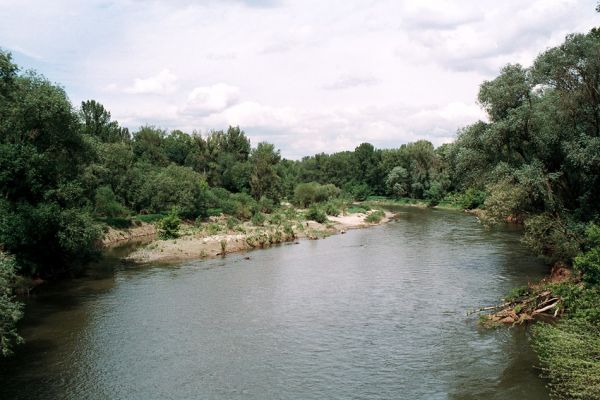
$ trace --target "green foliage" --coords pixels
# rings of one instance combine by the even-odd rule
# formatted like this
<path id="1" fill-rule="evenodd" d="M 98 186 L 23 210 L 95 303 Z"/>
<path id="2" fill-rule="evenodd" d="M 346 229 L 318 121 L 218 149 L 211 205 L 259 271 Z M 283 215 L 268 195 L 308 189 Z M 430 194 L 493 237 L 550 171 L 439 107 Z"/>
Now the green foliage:
<path id="1" fill-rule="evenodd" d="M 480 208 L 484 205 L 487 195 L 485 191 L 474 188 L 469 188 L 460 196 L 459 203 L 461 208 L 469 210 L 474 209 Z"/>
<path id="2" fill-rule="evenodd" d="M 338 205 L 333 202 L 329 202 L 325 203 L 323 207 L 326 214 L 330 216 L 339 216 L 341 212 L 339 207 L 338 206 Z"/>
<path id="3" fill-rule="evenodd" d="M 347 211 L 349 214 L 360 213 L 365 213 L 369 210 L 367 208 L 360 206 L 356 205 L 352 205 L 354 206 L 349 207 Z"/>
<path id="4" fill-rule="evenodd" d="M 528 218 L 525 222 L 525 232 L 523 241 L 534 253 L 544 257 L 550 262 L 554 262 L 558 261 L 569 262 L 580 253 L 583 240 L 583 225 L 574 221 L 568 217 L 553 215 L 547 213 L 543 213 Z"/>
<path id="5" fill-rule="evenodd" d="M 9 256 L 0 251 L 0 354 L 5 357 L 11 355 L 14 346 L 19 344 L 23 341 L 17 332 L 17 322 L 22 318 L 22 304 L 17 301 L 13 294 L 13 287 L 15 283 L 16 275 L 16 264 L 14 258 Z"/>
<path id="6" fill-rule="evenodd" d="M 96 190 L 95 199 L 95 211 L 96 215 L 103 217 L 107 217 L 111 218 L 120 217 L 126 216 L 128 213 L 127 209 L 119 202 L 116 196 L 112 190 L 109 186 L 101 186 Z"/>
<path id="7" fill-rule="evenodd" d="M 269 198 L 278 203 L 280 199 L 281 191 L 281 178 L 277 175 L 276 166 L 281 159 L 279 150 L 275 150 L 273 145 L 265 142 L 261 142 L 251 151 L 250 158 L 251 169 L 250 180 L 250 191 L 255 199 L 259 199 L 264 196 Z"/>
<path id="8" fill-rule="evenodd" d="M 232 230 L 237 227 L 237 225 L 241 222 L 234 217 L 229 217 L 226 221 L 227 228 L 230 230 Z"/>
<path id="9" fill-rule="evenodd" d="M 375 210 L 367 215 L 364 220 L 368 223 L 378 223 L 382 220 L 385 215 L 385 213 L 381 210 Z"/>
<path id="10" fill-rule="evenodd" d="M 596 399 L 600 390 L 600 334 L 600 290 L 598 286 L 592 287 L 585 287 L 569 282 L 549 286 L 554 295 L 560 297 L 564 304 L 566 314 L 558 324 L 537 324 L 532 327 L 532 343 L 542 365 L 544 373 L 551 381 L 550 386 L 552 398 L 560 399 L 565 398 Z"/>
<path id="11" fill-rule="evenodd" d="M 158 214 L 150 214 L 138 215 L 134 217 L 134 220 L 147 223 L 153 223 L 162 220 L 166 214 L 160 213 L 156 213 Z"/>
<path id="12" fill-rule="evenodd" d="M 266 219 L 263 213 L 259 212 L 257 212 L 252 216 L 251 220 L 252 224 L 256 226 L 263 226 L 265 222 Z"/>
<path id="13" fill-rule="evenodd" d="M 295 187 L 293 201 L 298 206 L 304 208 L 316 203 L 322 203 L 337 198 L 342 191 L 333 184 L 322 185 L 316 182 L 311 182 L 309 183 L 301 183 Z"/>
<path id="14" fill-rule="evenodd" d="M 264 196 L 260 198 L 258 202 L 257 207 L 260 211 L 261 212 L 266 213 L 270 213 L 274 211 L 275 207 L 274 201 Z"/>
<path id="15" fill-rule="evenodd" d="M 314 204 L 310 206 L 305 215 L 306 219 L 311 220 L 312 220 L 319 223 L 323 223 L 327 222 L 327 215 L 321 208 Z"/>
<path id="16" fill-rule="evenodd" d="M 181 221 L 175 208 L 173 210 L 158 223 L 158 227 L 159 237 L 162 239 L 174 239 L 179 237 L 179 229 Z"/>
<path id="17" fill-rule="evenodd" d="M 132 225 L 132 221 L 130 218 L 114 217 L 105 217 L 107 218 L 102 218 L 98 220 L 114 228 L 119 229 L 126 229 L 131 227 Z"/>
<path id="18" fill-rule="evenodd" d="M 547 324 L 539 324 L 532 327 L 533 339 L 533 345 L 543 367 L 544 373 L 550 380 L 551 397 L 557 399 L 597 399 L 600 392 L 600 341 L 600 325 L 569 321 L 554 326 Z"/>
<path id="19" fill-rule="evenodd" d="M 404 167 L 400 166 L 396 166 L 391 170 L 387 176 L 386 181 L 386 185 L 389 192 L 394 196 L 398 197 L 402 197 L 406 196 L 409 192 L 410 188 L 410 179 L 408 171 Z"/>
<path id="20" fill-rule="evenodd" d="M 156 213 L 162 211 L 176 207 L 182 217 L 187 218 L 194 219 L 198 216 L 206 216 L 209 198 L 208 187 L 205 181 L 201 175 L 188 168 L 175 165 L 172 164 L 162 170 L 151 179 L 147 183 L 145 190 L 149 199 L 150 210 Z"/>
<path id="21" fill-rule="evenodd" d="M 592 247 L 585 253 L 575 257 L 574 262 L 575 270 L 581 273 L 584 281 L 589 284 L 592 285 L 600 284 L 600 226 L 591 223 L 586 232 L 588 241 Z"/>
<path id="22" fill-rule="evenodd" d="M 352 182 L 344 185 L 344 191 L 350 194 L 354 200 L 358 201 L 362 201 L 366 200 L 368 196 L 372 194 L 373 191 L 369 185 L 365 183 L 358 183 Z"/>

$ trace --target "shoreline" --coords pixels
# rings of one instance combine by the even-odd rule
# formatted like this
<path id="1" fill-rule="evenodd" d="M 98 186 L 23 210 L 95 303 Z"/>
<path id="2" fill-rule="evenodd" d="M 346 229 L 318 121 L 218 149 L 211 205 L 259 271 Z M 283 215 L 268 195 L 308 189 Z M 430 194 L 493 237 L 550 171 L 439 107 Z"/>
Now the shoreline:
<path id="1" fill-rule="evenodd" d="M 315 240 L 338 234 L 343 234 L 352 229 L 362 229 L 385 224 L 395 217 L 395 213 L 387 211 L 381 220 L 375 223 L 370 223 L 363 221 L 369 213 L 360 213 L 338 216 L 329 216 L 327 222 L 322 224 L 314 221 L 298 221 L 286 234 L 280 225 L 254 226 L 247 222 L 235 230 L 231 229 L 216 233 L 210 234 L 191 225 L 183 225 L 181 230 L 183 233 L 179 238 L 163 240 L 156 237 L 149 243 L 135 250 L 122 259 L 126 261 L 138 264 L 143 264 L 156 262 L 165 263 L 173 263 L 198 259 L 213 258 L 231 253 L 236 253 L 261 248 L 267 248 L 273 245 L 305 239 Z M 152 224 L 144 224 L 143 230 L 136 227 L 123 231 L 119 231 L 111 228 L 102 242 L 104 248 L 108 248 L 121 245 L 142 237 L 156 236 L 157 229 Z M 222 218 L 214 221 L 222 221 Z"/>

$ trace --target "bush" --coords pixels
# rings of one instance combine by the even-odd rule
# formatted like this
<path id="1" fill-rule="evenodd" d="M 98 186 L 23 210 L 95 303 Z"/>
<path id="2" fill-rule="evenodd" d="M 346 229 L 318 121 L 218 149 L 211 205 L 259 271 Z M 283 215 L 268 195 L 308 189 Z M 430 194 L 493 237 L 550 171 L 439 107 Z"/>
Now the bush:
<path id="1" fill-rule="evenodd" d="M 365 183 L 348 183 L 344 188 L 345 191 L 351 195 L 354 200 L 359 201 L 363 201 L 367 199 L 372 193 L 371 187 Z"/>
<path id="2" fill-rule="evenodd" d="M 112 189 L 108 186 L 102 186 L 97 189 L 95 195 L 95 213 L 99 216 L 113 218 L 118 217 L 122 217 L 128 215 L 128 211 L 118 200 Z"/>
<path id="3" fill-rule="evenodd" d="M 229 217 L 226 222 L 227 226 L 228 230 L 232 230 L 241 222 L 234 217 Z"/>
<path id="4" fill-rule="evenodd" d="M 101 219 L 101 221 L 114 228 L 119 229 L 126 229 L 132 226 L 132 221 L 130 218 L 114 217 L 109 217 Z"/>
<path id="5" fill-rule="evenodd" d="M 156 222 L 161 220 L 164 218 L 165 214 L 159 213 L 157 214 L 150 214 L 138 215 L 134 217 L 134 219 L 141 222 L 150 223 Z"/>
<path id="6" fill-rule="evenodd" d="M 425 192 L 425 196 L 428 201 L 428 206 L 433 207 L 439 204 L 444 197 L 445 191 L 441 183 L 437 181 L 432 181 L 429 188 Z"/>
<path id="7" fill-rule="evenodd" d="M 252 224 L 256 226 L 263 226 L 265 221 L 265 216 L 261 212 L 257 212 L 252 216 L 251 220 Z"/>
<path id="8" fill-rule="evenodd" d="M 327 202 L 324 206 L 324 210 L 327 215 L 332 216 L 338 216 L 340 213 L 340 209 L 332 202 Z"/>
<path id="9" fill-rule="evenodd" d="M 360 213 L 366 213 L 368 210 L 362 206 L 354 205 L 350 207 L 349 207 L 347 211 L 349 214 Z"/>
<path id="10" fill-rule="evenodd" d="M 315 221 L 319 223 L 324 223 L 328 220 L 327 217 L 326 213 L 320 208 L 314 205 L 312 205 L 308 210 L 306 213 L 306 219 Z"/>
<path id="11" fill-rule="evenodd" d="M 574 258 L 574 264 L 575 270 L 581 273 L 583 280 L 587 283 L 593 285 L 600 283 L 600 227 L 594 224 L 591 224 L 586 231 L 587 239 L 591 247 L 590 250 Z"/>
<path id="12" fill-rule="evenodd" d="M 338 197 L 342 191 L 333 184 L 322 185 L 313 181 L 309 183 L 302 183 L 296 186 L 294 192 L 293 203 L 298 206 L 304 208 L 316 203 L 325 202 Z"/>
<path id="13" fill-rule="evenodd" d="M 282 215 L 278 213 L 274 213 L 276 214 L 272 214 L 269 219 L 270 224 L 278 226 L 280 226 L 284 220 Z"/>
<path id="14" fill-rule="evenodd" d="M 381 210 L 376 210 L 367 215 L 364 221 L 368 223 L 378 223 L 382 220 L 385 215 L 385 213 Z"/>
<path id="15" fill-rule="evenodd" d="M 561 261 L 565 262 L 569 262 L 581 252 L 580 243 L 583 241 L 584 225 L 575 222 L 570 220 L 565 217 L 558 217 L 549 213 L 544 213 L 527 218 L 525 222 L 525 233 L 523 237 L 523 242 L 536 254 L 544 257 L 551 262 Z"/>
<path id="16" fill-rule="evenodd" d="M 474 188 L 470 188 L 459 198 L 459 205 L 464 209 L 474 209 L 482 207 L 484 204 L 487 196 L 486 192 Z"/>
<path id="17" fill-rule="evenodd" d="M 262 196 L 258 202 L 257 208 L 258 208 L 260 212 L 265 213 L 271 213 L 274 211 L 275 207 L 273 200 L 264 196 Z"/>
<path id="18" fill-rule="evenodd" d="M 179 232 L 180 220 L 175 209 L 171 213 L 166 216 L 160 221 L 158 225 L 159 231 L 159 237 L 162 239 L 173 239 L 179 237 Z"/>

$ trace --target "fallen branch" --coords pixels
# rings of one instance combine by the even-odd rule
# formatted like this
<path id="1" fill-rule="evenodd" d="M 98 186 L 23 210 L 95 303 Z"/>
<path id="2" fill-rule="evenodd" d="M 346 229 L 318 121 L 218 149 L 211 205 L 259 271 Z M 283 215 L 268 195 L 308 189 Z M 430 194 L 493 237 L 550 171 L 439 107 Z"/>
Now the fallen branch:
<path id="1" fill-rule="evenodd" d="M 540 309 L 533 311 L 532 316 L 535 315 L 539 314 L 552 308 L 556 306 L 559 302 L 560 301 L 556 301 L 555 303 L 548 305 Z"/>

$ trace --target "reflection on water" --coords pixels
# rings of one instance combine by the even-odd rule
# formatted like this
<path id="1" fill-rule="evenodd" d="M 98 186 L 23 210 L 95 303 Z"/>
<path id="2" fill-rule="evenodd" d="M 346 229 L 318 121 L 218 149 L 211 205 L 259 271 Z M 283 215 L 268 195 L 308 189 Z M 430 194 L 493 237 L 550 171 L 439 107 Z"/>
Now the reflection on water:
<path id="1" fill-rule="evenodd" d="M 488 331 L 478 328 L 476 318 L 466 318 L 465 309 L 494 303 L 512 287 L 540 277 L 546 269 L 522 249 L 516 232 L 484 230 L 472 216 L 435 210 L 403 209 L 397 221 L 374 229 L 353 231 L 346 235 L 252 252 L 248 261 L 242 255 L 170 266 L 129 267 L 110 257 L 87 278 L 51 286 L 30 301 L 22 331 L 27 340 L 13 359 L 0 365 L 2 390 L 12 399 L 155 398 L 260 399 L 393 399 L 547 399 L 547 392 L 532 365 L 536 362 L 527 342 L 526 330 L 517 328 Z"/>

